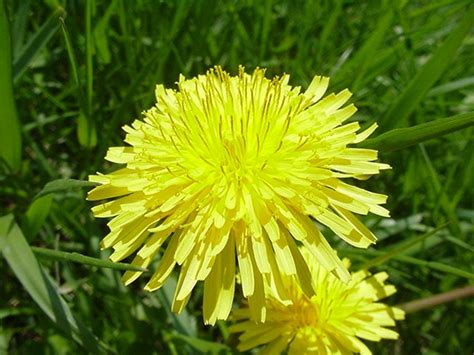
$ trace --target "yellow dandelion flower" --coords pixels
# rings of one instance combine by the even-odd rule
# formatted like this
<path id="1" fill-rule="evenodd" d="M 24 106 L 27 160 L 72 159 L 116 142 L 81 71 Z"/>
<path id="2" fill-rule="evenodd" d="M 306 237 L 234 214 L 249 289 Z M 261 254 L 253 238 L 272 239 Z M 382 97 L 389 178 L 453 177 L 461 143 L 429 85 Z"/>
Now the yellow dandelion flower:
<path id="1" fill-rule="evenodd" d="M 395 321 L 405 318 L 403 310 L 383 304 L 378 301 L 396 292 L 395 286 L 383 283 L 388 277 L 387 273 L 382 272 L 372 275 L 366 270 L 352 273 L 351 281 L 345 284 L 318 264 L 307 251 L 303 251 L 304 258 L 309 264 L 316 293 L 313 297 L 305 296 L 294 277 L 285 276 L 283 281 L 290 294 L 290 301 L 282 302 L 276 297 L 269 296 L 267 303 L 267 318 L 265 323 L 259 323 L 251 320 L 251 311 L 247 308 L 234 310 L 233 315 L 239 322 L 229 328 L 231 332 L 240 333 L 238 349 L 244 351 L 263 345 L 262 354 L 278 354 L 288 349 L 288 355 L 313 354 L 348 354 L 352 353 L 371 354 L 369 348 L 360 340 L 379 341 L 383 339 L 398 339 L 398 333 L 385 327 L 395 325 Z M 349 261 L 345 258 L 344 262 L 349 266 Z"/>
<path id="2" fill-rule="evenodd" d="M 376 240 L 373 234 L 359 222 L 353 213 L 388 215 L 388 211 L 380 206 L 387 196 L 366 191 L 342 181 L 348 178 L 366 178 L 390 166 L 375 162 L 378 151 L 348 147 L 365 139 L 376 128 L 375 124 L 360 134 L 358 122 L 343 124 L 356 110 L 354 105 L 342 107 L 352 94 L 347 90 L 322 98 L 328 86 L 329 78 L 316 76 L 305 92 L 288 84 L 289 75 L 269 79 L 265 78 L 265 70 L 259 69 L 248 75 L 241 67 L 237 76 L 231 76 L 218 66 L 190 80 L 180 76 L 177 90 L 167 89 L 161 84 L 156 87 L 156 105 L 143 113 L 145 118 L 125 127 L 127 147 L 111 147 L 105 159 L 125 166 L 115 172 L 90 176 L 89 180 L 101 184 L 88 193 L 88 200 L 112 200 L 93 207 L 95 217 L 113 218 L 108 224 L 110 232 L 102 241 L 102 248 L 113 247 L 112 260 L 119 261 L 135 254 L 132 264 L 146 268 L 163 247 L 164 251 L 157 269 L 146 286 L 150 292 L 161 287 L 177 264 L 181 267 L 172 309 L 177 312 L 184 308 L 197 281 L 204 281 L 203 315 L 206 322 L 212 324 L 218 319 L 226 319 L 230 311 L 234 295 L 236 258 L 240 272 L 243 294 L 248 298 L 256 319 L 265 319 L 264 279 L 268 281 L 284 300 L 286 291 L 281 287 L 280 275 L 296 275 L 306 293 L 313 294 L 307 268 L 296 246 L 301 243 L 327 269 L 345 281 L 349 280 L 349 274 L 314 223 L 312 218 L 331 229 L 340 237 L 352 245 L 365 248 Z M 140 276 L 141 272 L 126 272 L 123 279 L 127 285 Z"/>

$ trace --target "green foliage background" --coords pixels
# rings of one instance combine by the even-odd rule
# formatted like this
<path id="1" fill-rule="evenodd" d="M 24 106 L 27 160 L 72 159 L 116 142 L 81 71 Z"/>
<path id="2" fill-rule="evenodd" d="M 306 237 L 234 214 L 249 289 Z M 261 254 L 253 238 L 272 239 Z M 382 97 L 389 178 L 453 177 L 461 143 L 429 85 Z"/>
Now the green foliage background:
<path id="1" fill-rule="evenodd" d="M 202 325 L 200 292 L 195 292 L 186 311 L 177 317 L 168 311 L 174 286 L 172 281 L 155 294 L 142 291 L 143 279 L 126 288 L 120 283 L 120 271 L 61 260 L 35 250 L 39 265 L 28 245 L 77 253 L 105 260 L 109 252 L 99 250 L 99 241 L 106 233 L 105 222 L 94 220 L 80 183 L 57 188 L 54 193 L 33 199 L 48 181 L 65 178 L 87 180 L 87 174 L 114 169 L 103 158 L 108 147 L 121 144 L 124 134 L 120 127 L 139 117 L 142 110 L 152 106 L 155 83 L 173 86 L 180 73 L 191 77 L 218 63 L 233 74 L 240 63 L 248 69 L 266 67 L 269 76 L 290 72 L 292 84 L 306 87 L 315 74 L 331 76 L 330 92 L 348 87 L 359 110 L 354 118 L 367 125 L 377 120 L 380 126 L 374 136 L 395 128 L 408 127 L 466 113 L 468 126 L 472 126 L 474 103 L 474 40 L 472 29 L 473 7 L 470 0 L 398 1 L 276 1 L 189 1 L 0 0 L 7 16 L 0 18 L 0 94 L 0 147 L 3 159 L 0 171 L 0 216 L 12 213 L 21 230 L 3 217 L 0 238 L 14 234 L 9 244 L 26 252 L 15 257 L 1 241 L 0 326 L 0 352 L 29 354 L 38 353 L 77 353 L 83 345 L 89 352 L 102 351 L 113 353 L 232 353 L 237 338 L 229 336 L 225 322 L 213 328 Z M 388 271 L 399 292 L 386 301 L 395 305 L 472 284 L 474 261 L 472 238 L 474 229 L 473 152 L 473 128 L 469 127 L 402 149 L 384 153 L 384 141 L 379 142 L 381 160 L 394 168 L 362 184 L 390 196 L 387 207 L 392 213 L 392 219 L 364 218 L 381 241 L 370 252 L 352 249 L 334 240 L 342 255 L 351 256 L 355 269 L 382 253 L 393 251 L 390 260 L 373 268 Z M 448 354 L 473 352 L 472 331 L 474 304 L 470 298 L 407 315 L 397 327 L 402 339 L 371 345 L 376 354 Z M 66 318 L 46 312 L 51 305 L 38 303 L 37 298 L 49 290 L 63 296 Z M 449 221 L 446 227 L 420 238 L 420 242 L 405 244 Z M 80 319 L 77 333 L 64 329 Z M 14 267 L 22 262 L 29 266 L 18 274 Z M 8 48 L 8 28 L 11 36 L 11 57 Z M 32 276 L 28 289 L 23 278 Z M 23 233 L 28 243 L 18 243 Z M 90 331 L 92 338 L 80 337 Z"/>

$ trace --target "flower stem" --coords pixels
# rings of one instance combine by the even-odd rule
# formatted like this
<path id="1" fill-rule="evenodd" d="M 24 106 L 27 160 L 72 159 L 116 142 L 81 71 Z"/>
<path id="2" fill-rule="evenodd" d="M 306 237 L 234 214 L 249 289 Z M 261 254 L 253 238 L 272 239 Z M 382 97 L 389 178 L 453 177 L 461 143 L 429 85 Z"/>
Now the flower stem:
<path id="1" fill-rule="evenodd" d="M 401 308 L 407 313 L 411 313 L 419 311 L 424 309 L 431 308 L 438 305 L 474 295 L 474 285 L 466 286 L 467 287 L 460 288 L 447 292 L 431 296 L 426 298 L 405 303 L 399 306 Z"/>

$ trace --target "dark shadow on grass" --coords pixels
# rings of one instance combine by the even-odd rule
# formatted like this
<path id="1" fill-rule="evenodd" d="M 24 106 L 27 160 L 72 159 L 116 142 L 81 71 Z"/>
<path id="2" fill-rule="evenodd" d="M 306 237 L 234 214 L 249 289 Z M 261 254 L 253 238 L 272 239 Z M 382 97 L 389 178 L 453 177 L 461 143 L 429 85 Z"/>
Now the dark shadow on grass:
<path id="1" fill-rule="evenodd" d="M 44 283 L 46 287 L 53 312 L 53 319 L 61 332 L 69 338 L 78 340 L 90 353 L 97 354 L 103 353 L 106 351 L 99 345 L 98 341 L 82 323 L 72 315 L 65 302 L 58 293 L 50 276 L 45 273 L 41 267 L 41 270 Z"/>

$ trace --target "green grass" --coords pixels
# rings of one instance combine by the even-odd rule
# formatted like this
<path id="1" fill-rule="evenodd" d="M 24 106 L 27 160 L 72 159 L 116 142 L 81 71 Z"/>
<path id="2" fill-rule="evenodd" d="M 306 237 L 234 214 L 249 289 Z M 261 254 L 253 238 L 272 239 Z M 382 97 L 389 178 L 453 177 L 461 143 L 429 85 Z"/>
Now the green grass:
<path id="1" fill-rule="evenodd" d="M 348 88 L 355 93 L 352 100 L 359 109 L 355 118 L 365 126 L 377 121 L 381 127 L 366 144 L 381 150 L 380 159 L 392 166 L 392 170 L 362 184 L 389 196 L 390 219 L 364 218 L 380 240 L 371 252 L 355 251 L 343 244 L 337 245 L 353 259 L 354 267 L 372 265 L 373 270 L 387 270 L 399 292 L 386 302 L 400 304 L 471 284 L 474 265 L 472 242 L 474 231 L 474 136 L 473 132 L 474 90 L 474 41 L 472 22 L 474 7 L 469 0 L 401 1 L 168 1 L 54 1 L 2 0 L 0 10 L 0 145 L 0 235 L 18 254 L 0 253 L 0 353 L 77 353 L 82 346 L 90 351 L 153 353 L 230 353 L 237 340 L 228 334 L 226 322 L 210 328 L 202 324 L 200 291 L 195 292 L 185 312 L 177 317 L 168 310 L 174 287 L 171 282 L 156 293 L 143 292 L 144 279 L 126 287 L 121 284 L 119 271 L 106 268 L 107 251 L 100 251 L 99 241 L 106 233 L 105 222 L 93 219 L 82 184 L 89 174 L 113 169 L 103 158 L 108 147 L 121 144 L 124 134 L 120 127 L 139 117 L 141 112 L 153 104 L 154 86 L 160 82 L 172 87 L 181 72 L 187 77 L 201 73 L 216 63 L 235 74 L 240 63 L 250 70 L 258 66 L 268 68 L 268 75 L 290 73 L 292 84 L 306 87 L 315 74 L 331 76 L 330 92 Z M 402 339 L 370 345 L 376 354 L 445 354 L 473 352 L 472 333 L 474 302 L 468 298 L 410 314 L 397 327 Z M 95 258 L 95 261 L 74 263 L 64 260 L 76 253 Z M 65 253 L 48 256 L 28 246 L 54 249 Z M 429 232 L 450 222 L 435 233 Z"/>

